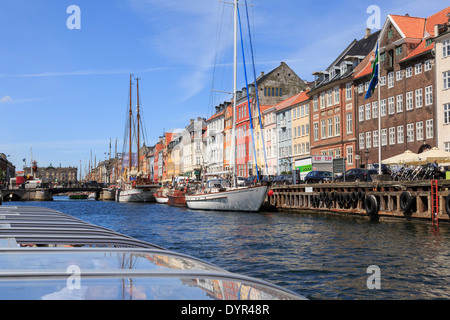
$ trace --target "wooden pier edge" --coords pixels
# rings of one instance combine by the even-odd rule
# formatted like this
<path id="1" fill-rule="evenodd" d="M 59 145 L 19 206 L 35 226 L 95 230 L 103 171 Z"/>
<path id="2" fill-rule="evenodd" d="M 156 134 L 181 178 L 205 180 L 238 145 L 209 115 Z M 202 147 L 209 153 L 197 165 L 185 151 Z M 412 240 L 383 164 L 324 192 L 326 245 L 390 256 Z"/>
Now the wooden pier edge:
<path id="1" fill-rule="evenodd" d="M 270 194 L 266 199 L 268 206 L 280 211 L 296 212 L 297 213 L 314 212 L 353 215 L 373 219 L 386 218 L 390 217 L 411 220 L 443 221 L 450 222 L 450 180 L 437 180 L 437 202 L 438 208 L 437 212 L 433 212 L 433 195 L 431 181 L 392 181 L 333 183 L 289 185 L 283 186 L 272 186 Z"/>

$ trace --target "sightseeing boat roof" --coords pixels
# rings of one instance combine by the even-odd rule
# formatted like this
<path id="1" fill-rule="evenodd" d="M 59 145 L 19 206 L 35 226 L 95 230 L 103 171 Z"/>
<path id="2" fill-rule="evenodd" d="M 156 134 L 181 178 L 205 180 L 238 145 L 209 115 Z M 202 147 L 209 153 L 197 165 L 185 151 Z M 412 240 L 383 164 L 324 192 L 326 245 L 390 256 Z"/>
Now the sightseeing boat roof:
<path id="1" fill-rule="evenodd" d="M 49 299 L 66 300 L 71 299 L 86 300 L 90 299 L 101 300 L 141 299 L 154 300 L 282 300 L 304 299 L 304 297 L 264 281 L 233 273 L 196 258 L 171 251 L 158 246 L 83 221 L 55 210 L 37 207 L 24 207 L 0 206 L 0 300 L 32 300 Z"/>

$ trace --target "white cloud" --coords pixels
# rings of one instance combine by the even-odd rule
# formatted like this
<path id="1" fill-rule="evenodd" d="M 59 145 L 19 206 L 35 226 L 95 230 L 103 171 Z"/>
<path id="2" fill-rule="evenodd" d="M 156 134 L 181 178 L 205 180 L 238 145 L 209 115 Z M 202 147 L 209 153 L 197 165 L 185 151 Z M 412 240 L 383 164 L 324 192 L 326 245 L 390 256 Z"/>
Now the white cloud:
<path id="1" fill-rule="evenodd" d="M 9 96 L 5 96 L 0 99 L 0 103 L 5 103 L 13 101 L 13 99 Z"/>

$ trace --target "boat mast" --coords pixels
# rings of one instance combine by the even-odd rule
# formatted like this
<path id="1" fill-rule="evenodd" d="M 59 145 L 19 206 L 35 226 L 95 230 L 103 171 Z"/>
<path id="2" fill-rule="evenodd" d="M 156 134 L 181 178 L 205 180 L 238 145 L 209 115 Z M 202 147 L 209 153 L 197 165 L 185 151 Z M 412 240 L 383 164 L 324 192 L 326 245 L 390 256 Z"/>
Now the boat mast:
<path id="1" fill-rule="evenodd" d="M 233 103 L 233 119 L 232 140 L 232 157 L 233 161 L 232 166 L 232 180 L 233 186 L 236 186 L 236 116 L 237 94 L 237 12 L 238 0 L 235 0 L 234 5 L 234 55 L 233 53 L 234 59 L 234 64 L 233 87 L 233 96 L 234 94 Z"/>
<path id="2" fill-rule="evenodd" d="M 139 78 L 136 78 L 137 84 L 137 174 L 139 174 L 140 168 L 139 160 L 140 156 L 140 113 L 139 93 Z"/>
<path id="3" fill-rule="evenodd" d="M 129 107 L 129 170 L 128 174 L 130 174 L 132 167 L 132 76 L 134 75 L 130 74 L 130 88 Z"/>

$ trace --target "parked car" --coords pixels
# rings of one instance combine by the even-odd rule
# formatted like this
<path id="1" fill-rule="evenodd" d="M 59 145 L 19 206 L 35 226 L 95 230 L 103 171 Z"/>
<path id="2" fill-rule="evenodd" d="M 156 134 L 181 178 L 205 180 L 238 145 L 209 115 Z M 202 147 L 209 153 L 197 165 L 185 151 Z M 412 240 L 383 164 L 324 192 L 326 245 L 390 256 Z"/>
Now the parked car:
<path id="1" fill-rule="evenodd" d="M 345 182 L 355 182 L 366 181 L 371 182 L 372 180 L 370 176 L 370 175 L 379 173 L 376 171 L 378 170 L 370 170 L 358 168 L 354 168 L 356 169 L 351 169 L 345 172 Z M 341 175 L 335 178 L 336 183 L 337 182 L 344 182 L 344 178 L 343 175 Z"/>
<path id="2" fill-rule="evenodd" d="M 272 180 L 272 181 L 274 185 L 289 185 L 293 184 L 293 179 L 292 175 L 280 175 L 276 177 Z"/>
<path id="3" fill-rule="evenodd" d="M 310 171 L 305 177 L 305 182 L 306 184 L 313 183 L 321 183 L 325 181 L 331 181 L 333 180 L 332 173 L 327 171 Z"/>
<path id="4" fill-rule="evenodd" d="M 246 183 L 246 178 L 242 177 L 237 177 L 237 185 L 240 186 L 244 186 Z"/>
<path id="5" fill-rule="evenodd" d="M 390 175 L 391 174 L 391 170 L 390 169 L 387 165 L 383 164 L 382 164 L 381 168 L 382 174 L 386 174 Z M 378 163 L 372 165 L 373 169 L 372 167 L 371 171 L 372 169 L 377 171 L 378 174 L 378 167 L 379 169 Z"/>

